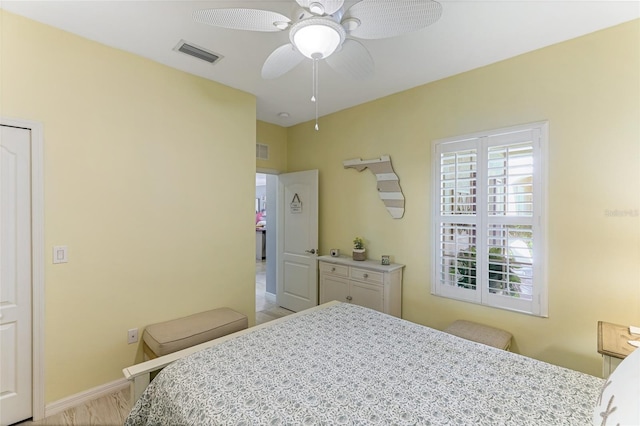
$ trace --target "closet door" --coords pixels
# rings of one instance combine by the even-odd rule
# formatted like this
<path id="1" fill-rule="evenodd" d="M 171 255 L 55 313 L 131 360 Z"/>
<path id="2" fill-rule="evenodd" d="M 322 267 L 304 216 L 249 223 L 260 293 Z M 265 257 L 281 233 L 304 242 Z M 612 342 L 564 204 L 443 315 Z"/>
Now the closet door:
<path id="1" fill-rule="evenodd" d="M 32 417 L 32 331 L 31 232 L 31 185 L 30 178 L 31 134 L 30 130 L 5 126 L 0 126 L 0 273 L 0 364 L 0 424 L 4 426 Z"/>

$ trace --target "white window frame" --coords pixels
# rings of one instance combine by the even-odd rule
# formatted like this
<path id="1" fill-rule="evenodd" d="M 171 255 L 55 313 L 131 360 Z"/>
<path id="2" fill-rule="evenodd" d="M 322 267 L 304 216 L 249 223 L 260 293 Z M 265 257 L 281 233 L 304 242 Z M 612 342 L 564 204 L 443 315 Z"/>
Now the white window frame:
<path id="1" fill-rule="evenodd" d="M 548 138 L 548 121 L 543 121 L 432 141 L 432 246 L 432 278 L 431 293 L 435 295 L 508 310 L 544 317 L 548 317 L 547 258 L 547 226 Z M 487 204 L 487 155 L 489 147 L 517 143 L 520 137 L 526 133 L 533 143 L 533 213 L 530 224 L 533 232 L 533 280 L 532 297 L 530 301 L 517 298 L 489 293 L 487 266 L 488 246 L 486 235 L 489 223 Z M 441 153 L 467 150 L 477 148 L 477 182 L 476 215 L 442 215 L 440 207 L 441 186 Z M 476 244 L 476 289 L 463 288 L 442 283 L 440 265 L 440 223 L 450 223 L 453 219 L 457 223 L 475 223 L 477 227 Z"/>

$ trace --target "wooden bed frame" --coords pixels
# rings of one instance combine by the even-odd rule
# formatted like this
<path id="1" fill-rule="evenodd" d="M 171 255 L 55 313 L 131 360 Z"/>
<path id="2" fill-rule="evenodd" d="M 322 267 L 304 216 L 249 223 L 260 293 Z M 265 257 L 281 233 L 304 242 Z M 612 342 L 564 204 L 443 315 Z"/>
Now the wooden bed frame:
<path id="1" fill-rule="evenodd" d="M 159 370 L 177 360 L 204 349 L 215 346 L 228 340 L 261 328 L 265 328 L 289 318 L 313 311 L 323 309 L 341 302 L 333 301 L 284 317 L 280 318 L 243 330 L 191 347 L 144 362 L 127 367 L 123 369 L 123 373 L 126 379 L 130 381 L 130 401 L 132 407 L 142 394 L 150 382 L 150 377 L 151 373 Z"/>

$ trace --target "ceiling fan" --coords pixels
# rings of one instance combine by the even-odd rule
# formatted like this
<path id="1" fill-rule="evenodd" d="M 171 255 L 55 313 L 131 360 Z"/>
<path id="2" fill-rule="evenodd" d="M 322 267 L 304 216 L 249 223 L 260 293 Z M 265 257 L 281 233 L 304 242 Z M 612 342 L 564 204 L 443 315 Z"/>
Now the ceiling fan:
<path id="1" fill-rule="evenodd" d="M 318 72 L 317 61 L 324 60 L 332 69 L 357 79 L 365 79 L 373 75 L 374 63 L 370 54 L 364 45 L 355 39 L 376 39 L 389 38 L 421 29 L 437 21 L 443 12 L 441 4 L 433 0 L 361 0 L 345 10 L 343 0 L 295 0 L 298 5 L 291 18 L 272 11 L 244 8 L 201 9 L 194 12 L 193 17 L 196 22 L 224 28 L 268 32 L 289 31 L 290 42 L 275 49 L 265 60 L 261 73 L 263 78 L 270 79 L 280 77 L 301 63 L 306 57 L 313 60 L 313 89 L 312 101 L 316 102 L 316 130 L 317 128 L 317 102 Z"/>

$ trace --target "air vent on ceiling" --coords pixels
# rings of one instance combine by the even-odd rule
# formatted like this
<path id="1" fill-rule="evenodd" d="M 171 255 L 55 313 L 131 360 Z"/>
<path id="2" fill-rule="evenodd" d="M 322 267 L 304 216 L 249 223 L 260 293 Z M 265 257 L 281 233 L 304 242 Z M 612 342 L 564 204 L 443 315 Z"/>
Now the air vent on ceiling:
<path id="1" fill-rule="evenodd" d="M 174 48 L 173 50 L 183 53 L 204 61 L 214 64 L 224 57 L 218 54 L 206 49 L 187 42 L 182 39 Z"/>
<path id="2" fill-rule="evenodd" d="M 256 146 L 256 158 L 262 160 L 268 160 L 269 158 L 268 153 L 269 149 L 269 145 L 257 143 Z"/>

